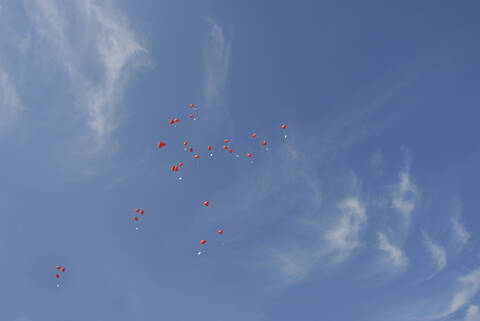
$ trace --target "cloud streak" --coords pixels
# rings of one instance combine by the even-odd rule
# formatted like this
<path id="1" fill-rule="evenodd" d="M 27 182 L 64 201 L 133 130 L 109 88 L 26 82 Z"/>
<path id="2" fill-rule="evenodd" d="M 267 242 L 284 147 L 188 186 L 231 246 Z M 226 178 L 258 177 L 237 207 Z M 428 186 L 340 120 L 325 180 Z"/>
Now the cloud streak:
<path id="1" fill-rule="evenodd" d="M 379 240 L 378 248 L 386 254 L 386 258 L 389 263 L 396 269 L 401 270 L 405 269 L 409 265 L 409 260 L 403 250 L 395 246 L 388 240 L 387 236 L 383 233 L 379 232 L 378 235 L 378 242 Z"/>
<path id="2" fill-rule="evenodd" d="M 9 76 L 0 64 L 0 134 L 4 133 L 7 129 L 11 127 L 12 123 L 16 121 L 21 113 L 24 111 L 24 107 L 19 97 L 15 86 L 12 82 Z"/>
<path id="3" fill-rule="evenodd" d="M 356 196 L 344 200 L 337 206 L 342 214 L 337 224 L 331 229 L 326 232 L 324 237 L 329 247 L 330 251 L 334 252 L 336 257 L 335 261 L 340 262 L 344 260 L 357 248 L 362 245 L 360 241 L 360 233 L 365 226 L 367 221 L 366 209 Z"/>
<path id="4" fill-rule="evenodd" d="M 204 51 L 205 66 L 206 70 L 205 81 L 205 89 L 204 91 L 207 108 L 222 103 L 222 93 L 226 85 L 228 72 L 229 68 L 231 48 L 231 41 L 226 40 L 222 27 L 211 18 L 208 18 L 207 21 L 210 27 L 209 36 Z"/>
<path id="5" fill-rule="evenodd" d="M 410 173 L 410 166 L 408 163 L 403 170 L 399 174 L 399 182 L 394 188 L 392 199 L 392 208 L 402 215 L 404 219 L 407 226 L 409 225 L 411 218 L 411 214 L 415 208 L 418 197 L 418 191 L 417 187 L 411 178 Z"/>
<path id="6" fill-rule="evenodd" d="M 116 106 L 121 100 L 126 81 L 130 71 L 140 60 L 135 58 L 141 57 L 147 52 L 139 43 L 134 34 L 129 28 L 125 17 L 111 8 L 99 5 L 95 2 L 90 0 L 75 3 L 70 6 L 63 7 L 60 2 L 45 0 L 26 1 L 25 6 L 29 17 L 36 29 L 39 36 L 46 39 L 50 47 L 50 54 L 54 56 L 56 60 L 62 64 L 68 73 L 71 89 L 75 98 L 77 107 L 83 112 L 89 130 L 83 139 L 84 143 L 89 145 L 89 150 L 96 152 L 104 150 L 111 135 L 117 126 Z M 91 71 L 92 67 L 96 67 L 96 71 Z M 78 38 L 78 43 L 71 41 Z M 70 21 L 75 20 L 75 24 Z"/>
<path id="7" fill-rule="evenodd" d="M 445 267 L 447 263 L 447 257 L 445 249 L 434 243 L 431 238 L 430 238 L 426 232 L 423 232 L 424 244 L 431 256 L 435 263 L 436 267 L 436 268 L 432 275 L 430 275 L 427 279 L 427 280 L 432 278 L 442 271 Z"/>

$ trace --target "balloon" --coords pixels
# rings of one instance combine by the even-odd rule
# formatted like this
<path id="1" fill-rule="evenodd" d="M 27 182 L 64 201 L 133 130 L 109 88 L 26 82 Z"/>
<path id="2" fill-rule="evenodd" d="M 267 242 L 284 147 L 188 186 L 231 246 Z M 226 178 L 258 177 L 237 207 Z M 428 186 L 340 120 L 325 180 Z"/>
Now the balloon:
<path id="1" fill-rule="evenodd" d="M 225 145 L 224 144 L 223 149 L 227 150 L 228 148 L 229 147 Z"/>
<path id="2" fill-rule="evenodd" d="M 209 201 L 205 201 L 203 204 L 208 207 L 209 205 Z"/>
<path id="3" fill-rule="evenodd" d="M 188 144 L 188 142 L 186 140 L 184 143 L 184 146 L 187 146 Z"/>
<path id="4" fill-rule="evenodd" d="M 207 147 L 210 152 L 212 149 L 212 147 L 210 145 Z"/>
<path id="5" fill-rule="evenodd" d="M 194 106 L 194 104 L 190 104 L 190 106 L 188 107 L 193 108 Z"/>
<path id="6" fill-rule="evenodd" d="M 175 170 L 177 173 L 179 169 L 178 166 L 175 166 Z"/>
<path id="7" fill-rule="evenodd" d="M 165 146 L 166 146 L 166 143 L 162 142 L 161 140 L 158 145 L 159 150 L 160 149 Z"/>
<path id="8" fill-rule="evenodd" d="M 183 162 L 180 162 L 178 166 L 181 167 L 183 167 Z"/>
<path id="9" fill-rule="evenodd" d="M 202 245 L 206 243 L 206 240 L 201 240 L 201 242 L 200 242 Z"/>
<path id="10" fill-rule="evenodd" d="M 172 118 L 170 121 L 170 124 L 174 124 L 175 122 L 174 118 L 173 120 Z"/>
<path id="11" fill-rule="evenodd" d="M 143 215 L 144 215 L 144 210 L 141 210 L 140 214 Z"/>
<path id="12" fill-rule="evenodd" d="M 193 116 L 195 115 L 191 114 L 188 116 L 193 119 L 195 117 Z"/>
<path id="13" fill-rule="evenodd" d="M 247 153 L 247 157 L 252 157 L 252 154 L 251 153 Z"/>
<path id="14" fill-rule="evenodd" d="M 193 152 L 193 148 L 188 149 L 191 151 L 189 152 Z"/>
<path id="15" fill-rule="evenodd" d="M 230 148 L 229 153 L 233 153 L 233 149 L 232 151 Z"/>
<path id="16" fill-rule="evenodd" d="M 281 129 L 286 129 L 287 127 L 286 123 L 285 125 L 284 123 L 281 127 L 283 128 Z"/>
<path id="17" fill-rule="evenodd" d="M 61 269 L 61 266 L 56 266 L 56 269 L 59 270 Z"/>
<path id="18" fill-rule="evenodd" d="M 59 279 L 60 275 L 59 277 L 59 274 L 56 274 L 56 278 Z"/>
<path id="19" fill-rule="evenodd" d="M 175 118 L 174 121 L 176 123 L 178 123 L 180 120 L 181 119 Z"/>
<path id="20" fill-rule="evenodd" d="M 135 216 L 134 219 L 136 221 L 138 221 L 138 217 Z"/>
<path id="21" fill-rule="evenodd" d="M 197 159 L 201 157 L 199 155 L 195 155 L 195 156 L 193 157 Z"/>
<path id="22" fill-rule="evenodd" d="M 221 228 L 219 231 L 218 229 L 218 234 L 221 234 L 219 235 L 223 234 L 223 230 Z"/>
<path id="23" fill-rule="evenodd" d="M 255 132 L 253 135 L 252 133 L 252 138 L 256 138 L 257 136 L 257 134 Z"/>
<path id="24" fill-rule="evenodd" d="M 262 146 L 266 146 L 267 145 L 267 141 L 265 139 L 262 144 L 264 145 Z"/>
<path id="25" fill-rule="evenodd" d="M 229 140 L 227 139 L 224 140 L 225 143 L 229 143 Z"/>
<path id="26" fill-rule="evenodd" d="M 63 266 L 62 271 L 63 272 L 65 272 L 65 268 Z"/>
<path id="27" fill-rule="evenodd" d="M 175 171 L 176 166 L 174 164 L 171 169 L 173 171 Z"/>

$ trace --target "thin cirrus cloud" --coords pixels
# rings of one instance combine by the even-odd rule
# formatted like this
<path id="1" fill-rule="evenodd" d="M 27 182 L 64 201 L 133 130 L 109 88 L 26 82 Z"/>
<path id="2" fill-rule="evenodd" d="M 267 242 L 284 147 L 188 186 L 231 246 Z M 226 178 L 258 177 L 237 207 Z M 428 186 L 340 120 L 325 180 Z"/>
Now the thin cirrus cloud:
<path id="1" fill-rule="evenodd" d="M 116 106 L 120 101 L 130 71 L 137 66 L 146 52 L 129 27 L 125 17 L 115 10 L 109 7 L 99 5 L 89 0 L 76 3 L 70 6 L 63 6 L 61 2 L 37 0 L 25 3 L 28 17 L 35 27 L 39 38 L 46 38 L 49 48 L 49 52 L 65 69 L 69 77 L 70 84 L 77 106 L 85 116 L 88 129 L 87 133 L 83 139 L 90 146 L 89 150 L 96 152 L 104 150 L 111 135 L 117 126 L 117 114 Z M 99 66 L 95 72 L 88 72 L 88 66 Z M 80 39 L 78 43 L 71 39 Z"/>
<path id="2" fill-rule="evenodd" d="M 0 66 L 0 134 L 4 133 L 18 118 L 24 109 L 24 107 L 17 93 L 17 89 L 11 80 L 7 72 Z"/>
<path id="3" fill-rule="evenodd" d="M 385 233 L 378 232 L 378 248 L 383 251 L 385 255 L 386 261 L 390 263 L 392 267 L 398 270 L 402 270 L 408 267 L 409 262 L 408 258 L 402 249 L 394 245 L 387 237 Z"/>
<path id="4" fill-rule="evenodd" d="M 454 292 L 453 296 L 450 301 L 450 303 L 446 304 L 447 308 L 442 312 L 423 319 L 426 320 L 438 320 L 443 319 L 450 316 L 454 313 L 458 311 L 463 308 L 472 301 L 472 299 L 476 296 L 480 289 L 480 268 L 477 269 L 465 275 L 461 276 L 456 280 L 457 288 Z M 470 306 L 467 312 L 465 320 L 477 320 L 479 316 L 478 313 L 478 307 L 474 306 Z"/>
<path id="5" fill-rule="evenodd" d="M 465 321 L 480 321 L 480 310 L 478 306 L 476 305 L 470 305 L 468 309 L 465 317 Z"/>
<path id="6" fill-rule="evenodd" d="M 418 197 L 418 189 L 416 185 L 413 181 L 410 175 L 410 165 L 408 162 L 405 167 L 399 174 L 399 180 L 398 184 L 394 187 L 391 206 L 395 210 L 402 215 L 407 226 L 410 224 L 411 216 L 412 213 L 415 208 Z"/>
<path id="7" fill-rule="evenodd" d="M 207 107 L 222 103 L 222 93 L 226 85 L 230 61 L 231 45 L 231 41 L 226 39 L 223 29 L 220 25 L 215 22 L 212 18 L 208 18 L 207 21 L 210 27 L 208 40 L 204 49 L 204 55 L 206 72 L 205 79 L 205 89 L 204 93 Z"/>
<path id="8" fill-rule="evenodd" d="M 453 218 L 451 219 L 452 223 L 452 228 L 454 233 L 455 239 L 459 242 L 463 244 L 466 244 L 470 238 L 470 234 L 462 224 L 457 218 Z"/>
<path id="9" fill-rule="evenodd" d="M 344 200 L 338 205 L 341 215 L 336 225 L 325 233 L 324 237 L 328 245 L 329 251 L 334 254 L 334 261 L 338 263 L 343 261 L 356 249 L 361 246 L 360 237 L 361 233 L 366 226 L 367 216 L 365 207 L 357 197 L 351 197 Z"/>
<path id="10" fill-rule="evenodd" d="M 427 280 L 431 279 L 434 277 L 444 269 L 447 263 L 447 259 L 446 250 L 437 244 L 433 242 L 433 241 L 426 232 L 423 232 L 424 245 L 430 254 L 436 266 L 435 270 L 430 276 L 425 279 Z"/>

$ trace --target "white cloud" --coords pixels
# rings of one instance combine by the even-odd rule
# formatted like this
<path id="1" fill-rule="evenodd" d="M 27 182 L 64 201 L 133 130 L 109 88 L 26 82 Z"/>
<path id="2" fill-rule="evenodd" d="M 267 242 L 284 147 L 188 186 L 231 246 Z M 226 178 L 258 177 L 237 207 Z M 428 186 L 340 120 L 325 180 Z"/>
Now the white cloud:
<path id="1" fill-rule="evenodd" d="M 430 238 L 426 232 L 423 232 L 424 242 L 424 244 L 431 255 L 436 264 L 436 268 L 433 274 L 426 279 L 430 279 L 432 278 L 444 269 L 447 263 L 447 258 L 445 249 L 434 243 L 431 238 Z"/>
<path id="2" fill-rule="evenodd" d="M 407 267 L 409 263 L 409 259 L 403 251 L 403 250 L 393 245 L 388 239 L 384 233 L 379 232 L 378 237 L 379 243 L 378 248 L 386 253 L 386 257 L 388 260 L 388 262 L 398 269 L 403 269 Z"/>
<path id="3" fill-rule="evenodd" d="M 471 301 L 480 290 L 480 268 L 479 268 L 466 275 L 462 276 L 457 279 L 457 289 L 454 294 L 453 297 L 448 305 L 448 308 L 440 314 L 434 315 L 428 318 L 428 320 L 435 320 L 445 318 L 451 315 L 471 302 Z M 470 306 L 467 312 L 466 320 L 469 320 L 469 313 L 472 320 L 477 320 L 478 316 L 478 307 L 474 306 Z"/>
<path id="4" fill-rule="evenodd" d="M 399 174 L 399 180 L 398 184 L 394 188 L 392 199 L 392 207 L 403 216 L 408 227 L 410 222 L 411 214 L 415 207 L 418 197 L 418 191 L 417 187 L 410 176 L 410 167 L 408 163 L 403 170 Z"/>
<path id="5" fill-rule="evenodd" d="M 125 17 L 106 5 L 100 5 L 91 0 L 87 0 L 66 5 L 52 0 L 36 0 L 26 2 L 25 6 L 29 17 L 35 26 L 40 38 L 44 38 L 51 47 L 50 53 L 63 65 L 68 73 L 73 94 L 76 100 L 76 104 L 83 112 L 86 118 L 89 131 L 85 141 L 89 146 L 89 150 L 96 146 L 96 152 L 104 149 L 110 136 L 117 126 L 116 106 L 120 101 L 130 67 L 134 66 L 134 58 L 146 52 L 128 26 Z"/>
<path id="6" fill-rule="evenodd" d="M 467 311 L 466 318 L 465 316 L 465 321 L 480 321 L 480 310 L 478 306 L 474 305 L 470 305 Z"/>
<path id="7" fill-rule="evenodd" d="M 10 79 L 10 78 L 6 71 L 3 70 L 2 66 L 0 66 L 0 134 L 7 130 L 18 118 L 21 113 L 24 109 L 19 97 L 15 86 Z"/>
<path id="8" fill-rule="evenodd" d="M 352 251 L 361 245 L 360 239 L 360 234 L 366 223 L 367 219 L 366 211 L 364 206 L 357 197 L 352 197 L 344 200 L 338 206 L 342 214 L 339 219 L 337 224 L 331 229 L 326 232 L 324 237 L 327 242 L 329 249 L 335 253 L 338 261 L 342 261 L 350 255 Z"/>
<path id="9" fill-rule="evenodd" d="M 458 219 L 454 218 L 451 219 L 452 223 L 452 227 L 455 237 L 455 239 L 459 242 L 463 244 L 466 244 L 470 238 L 470 234 L 465 228 L 459 221 Z"/>
<path id="10" fill-rule="evenodd" d="M 206 70 L 205 91 L 206 106 L 211 108 L 213 104 L 222 103 L 222 98 L 221 94 L 225 87 L 228 73 L 231 48 L 231 41 L 226 40 L 222 27 L 211 18 L 206 19 L 210 26 L 210 32 L 207 44 L 205 48 L 204 54 Z"/>

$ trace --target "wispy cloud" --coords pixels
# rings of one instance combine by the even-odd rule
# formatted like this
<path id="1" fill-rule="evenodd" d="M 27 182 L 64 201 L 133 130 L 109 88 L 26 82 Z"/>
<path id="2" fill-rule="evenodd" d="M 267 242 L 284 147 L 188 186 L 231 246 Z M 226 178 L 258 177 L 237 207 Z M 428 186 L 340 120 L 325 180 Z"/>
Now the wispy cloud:
<path id="1" fill-rule="evenodd" d="M 19 97 L 15 86 L 10 79 L 10 77 L 0 64 L 0 134 L 7 130 L 18 118 L 24 108 Z"/>
<path id="2" fill-rule="evenodd" d="M 426 232 L 423 232 L 424 244 L 431 255 L 435 263 L 436 267 L 435 271 L 427 278 L 427 280 L 432 278 L 442 271 L 445 267 L 447 263 L 447 257 L 445 249 L 434 243 L 431 238 L 430 238 Z"/>
<path id="3" fill-rule="evenodd" d="M 453 201 L 453 205 L 451 219 L 453 235 L 453 239 L 455 246 L 460 247 L 460 251 L 467 244 L 471 236 L 464 226 L 461 221 L 462 216 L 463 206 L 461 199 L 456 196 Z"/>
<path id="4" fill-rule="evenodd" d="M 227 40 L 221 26 L 215 22 L 212 18 L 208 18 L 207 21 L 210 27 L 209 36 L 204 51 L 204 55 L 206 71 L 205 88 L 205 98 L 207 107 L 212 107 L 213 105 L 222 103 L 222 92 L 224 89 L 226 84 L 229 66 L 231 47 L 231 40 Z"/>
<path id="5" fill-rule="evenodd" d="M 393 245 L 388 239 L 384 233 L 378 232 L 378 240 L 379 242 L 378 247 L 381 251 L 385 252 L 387 261 L 396 269 L 404 269 L 408 266 L 409 262 L 408 258 L 402 249 Z"/>
<path id="6" fill-rule="evenodd" d="M 470 234 L 465 228 L 459 221 L 458 219 L 454 218 L 451 219 L 452 223 L 452 227 L 455 237 L 455 239 L 459 242 L 463 244 L 466 244 L 470 238 Z"/>
<path id="7" fill-rule="evenodd" d="M 424 319 L 432 320 L 436 320 L 441 319 L 448 317 L 459 310 L 464 307 L 471 302 L 471 301 L 480 290 L 480 267 L 470 273 L 462 276 L 457 279 L 457 288 L 449 304 L 447 304 L 448 307 L 442 312 Z M 472 317 L 478 317 L 478 309 L 475 305 L 470 312 L 470 309 L 467 313 L 467 318 L 469 311 Z"/>
<path id="8" fill-rule="evenodd" d="M 465 321 L 480 321 L 480 310 L 478 306 L 474 305 L 470 305 L 467 311 L 467 313 L 465 317 Z"/>
<path id="9" fill-rule="evenodd" d="M 123 91 L 130 69 L 136 66 L 136 57 L 140 57 L 147 52 L 139 43 L 124 16 L 117 11 L 105 5 L 100 5 L 91 0 L 64 5 L 60 2 L 48 0 L 25 1 L 26 12 L 36 28 L 38 35 L 46 40 L 50 47 L 49 53 L 64 66 L 69 76 L 71 88 L 78 107 L 85 115 L 89 130 L 83 142 L 89 145 L 89 151 L 97 152 L 104 149 L 110 136 L 117 126 L 116 106 L 121 100 Z"/>
<path id="10" fill-rule="evenodd" d="M 411 215 L 416 205 L 419 195 L 418 189 L 412 179 L 410 175 L 410 162 L 407 161 L 405 167 L 399 174 L 399 181 L 397 185 L 395 185 L 393 189 L 392 202 L 391 204 L 392 208 L 402 215 L 405 225 L 408 229 L 411 219 Z"/>
<path id="11" fill-rule="evenodd" d="M 326 232 L 324 236 L 329 248 L 335 255 L 335 261 L 340 262 L 347 258 L 352 252 L 352 251 L 361 246 L 360 238 L 360 234 L 363 228 L 365 227 L 367 220 L 366 210 L 364 206 L 357 197 L 352 197 L 344 200 L 338 205 L 341 215 L 336 225 L 331 229 Z"/>

